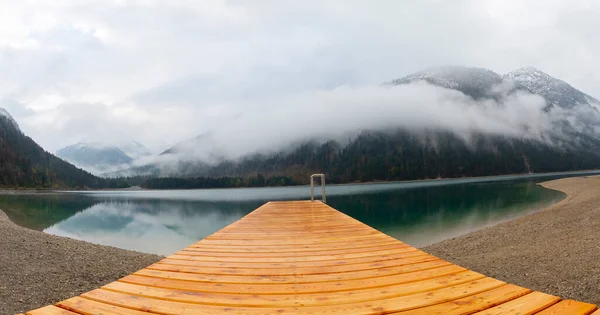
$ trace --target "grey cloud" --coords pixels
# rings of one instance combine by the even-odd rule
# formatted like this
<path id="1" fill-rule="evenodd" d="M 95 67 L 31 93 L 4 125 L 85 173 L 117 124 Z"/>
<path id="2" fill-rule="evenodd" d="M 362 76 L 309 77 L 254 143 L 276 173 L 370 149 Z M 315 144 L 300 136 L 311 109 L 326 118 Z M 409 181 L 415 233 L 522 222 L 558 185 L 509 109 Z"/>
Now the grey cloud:
<path id="1" fill-rule="evenodd" d="M 241 102 L 264 99 L 314 91 L 330 90 L 341 86 L 358 85 L 364 81 L 360 74 L 356 73 L 353 68 L 346 68 L 329 60 L 320 61 L 312 56 L 296 60 L 291 64 L 285 66 L 267 65 L 259 65 L 252 68 L 243 73 L 224 70 L 222 74 L 214 75 L 192 76 L 171 81 L 133 95 L 130 100 L 144 106 L 201 106 L 216 102 Z"/>
<path id="2" fill-rule="evenodd" d="M 323 115 L 328 128 L 348 129 L 342 119 L 357 126 L 387 124 L 385 111 L 396 110 L 399 116 L 420 119 L 425 115 L 415 104 L 440 102 L 427 95 L 396 95 L 376 87 L 382 83 L 431 66 L 451 64 L 485 67 L 503 73 L 525 65 L 533 65 L 564 80 L 596 97 L 600 83 L 600 42 L 597 37 L 599 5 L 596 1 L 467 1 L 389 1 L 373 3 L 361 1 L 185 1 L 169 2 L 157 1 L 135 2 L 64 1 L 50 7 L 41 2 L 34 6 L 23 7 L 17 2 L 0 4 L 0 9 L 19 8 L 24 14 L 0 22 L 0 100 L 4 100 L 24 131 L 51 152 L 85 138 L 113 139 L 125 136 L 142 142 L 156 151 L 204 132 L 227 128 L 217 139 L 227 145 L 247 146 L 251 134 L 276 134 L 287 140 L 317 134 L 314 130 L 301 134 L 305 118 Z M 451 124 L 435 114 L 421 123 L 449 125 L 453 128 L 486 128 L 507 129 L 512 123 L 499 121 L 494 125 L 481 123 L 490 112 L 463 111 L 446 114 L 455 119 Z M 52 92 L 63 102 L 51 108 L 37 109 L 31 103 Z"/>
<path id="3" fill-rule="evenodd" d="M 457 91 L 434 86 L 422 82 L 408 85 L 393 86 L 381 85 L 354 87 L 343 86 L 332 90 L 299 94 L 292 97 L 272 99 L 266 102 L 246 102 L 235 119 L 216 117 L 211 123 L 204 126 L 206 131 L 204 136 L 189 142 L 179 155 L 151 157 L 137 163 L 141 165 L 152 162 L 160 162 L 169 167 L 170 163 L 179 160 L 199 160 L 209 163 L 217 162 L 221 158 L 235 159 L 247 154 L 275 152 L 306 140 L 313 139 L 343 141 L 363 130 L 383 130 L 400 127 L 417 131 L 436 129 L 454 132 L 466 139 L 477 133 L 500 135 L 546 141 L 545 135 L 552 127 L 552 123 L 557 117 L 545 114 L 542 109 L 547 105 L 543 97 L 520 92 L 509 94 L 500 102 L 489 100 L 477 101 Z M 497 89 L 510 89 L 510 86 L 498 86 Z"/>

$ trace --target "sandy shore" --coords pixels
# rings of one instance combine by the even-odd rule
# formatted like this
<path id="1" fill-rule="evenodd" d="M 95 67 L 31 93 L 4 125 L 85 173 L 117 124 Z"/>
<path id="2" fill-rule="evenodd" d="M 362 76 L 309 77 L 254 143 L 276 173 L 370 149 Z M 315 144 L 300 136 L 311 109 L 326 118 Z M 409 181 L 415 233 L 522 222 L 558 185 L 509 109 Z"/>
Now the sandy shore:
<path id="1" fill-rule="evenodd" d="M 21 227 L 11 222 L 4 213 L 0 210 L 0 314 L 13 314 L 26 311 L 46 305 L 51 304 L 96 288 L 149 265 L 161 259 L 160 256 L 124 250 L 51 235 Z"/>
<path id="2" fill-rule="evenodd" d="M 569 196 L 560 202 L 542 211 L 462 236 L 425 247 L 423 250 L 457 264 L 501 280 L 566 298 L 571 298 L 600 305 L 600 176 L 561 179 L 543 183 L 544 187 L 565 192 Z"/>

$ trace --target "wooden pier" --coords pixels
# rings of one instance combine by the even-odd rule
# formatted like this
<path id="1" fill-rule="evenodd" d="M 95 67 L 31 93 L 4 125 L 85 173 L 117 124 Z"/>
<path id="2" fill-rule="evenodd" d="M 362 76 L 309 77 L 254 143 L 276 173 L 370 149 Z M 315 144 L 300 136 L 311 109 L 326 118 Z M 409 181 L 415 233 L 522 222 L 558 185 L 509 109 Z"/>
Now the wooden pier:
<path id="1" fill-rule="evenodd" d="M 382 233 L 320 202 L 293 201 L 289 202 L 269 202 L 233 224 L 179 252 L 141 270 L 93 291 L 26 313 L 32 315 L 67 315 L 82 314 L 93 315 L 204 314 L 474 314 L 600 314 L 595 305 L 568 300 L 503 282 L 453 264 L 419 250 Z"/>

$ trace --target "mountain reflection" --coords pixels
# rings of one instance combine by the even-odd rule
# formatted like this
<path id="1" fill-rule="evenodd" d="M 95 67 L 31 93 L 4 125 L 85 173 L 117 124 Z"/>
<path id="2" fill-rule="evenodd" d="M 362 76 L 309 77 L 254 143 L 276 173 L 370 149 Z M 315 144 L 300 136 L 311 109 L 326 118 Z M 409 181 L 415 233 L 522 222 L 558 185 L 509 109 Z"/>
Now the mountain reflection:
<path id="1" fill-rule="evenodd" d="M 118 191 L 80 192 L 25 195 L 0 195 L 0 207 L 16 224 L 58 235 L 121 248 L 165 255 L 169 255 L 198 241 L 228 225 L 270 200 L 307 199 L 308 187 L 204 190 L 143 191 Z M 564 194 L 536 185 L 536 181 L 548 180 L 550 176 L 536 179 L 529 176 L 514 176 L 456 180 L 327 186 L 328 204 L 360 221 L 414 246 L 422 246 L 462 234 L 526 214 L 551 204 L 563 198 Z"/>
<path id="2" fill-rule="evenodd" d="M 253 203 L 213 203 L 200 202 L 144 200 L 110 200 L 98 203 L 81 211 L 70 217 L 43 230 L 49 233 L 132 250 L 168 255 L 197 241 L 213 233 L 237 220 L 255 208 Z"/>

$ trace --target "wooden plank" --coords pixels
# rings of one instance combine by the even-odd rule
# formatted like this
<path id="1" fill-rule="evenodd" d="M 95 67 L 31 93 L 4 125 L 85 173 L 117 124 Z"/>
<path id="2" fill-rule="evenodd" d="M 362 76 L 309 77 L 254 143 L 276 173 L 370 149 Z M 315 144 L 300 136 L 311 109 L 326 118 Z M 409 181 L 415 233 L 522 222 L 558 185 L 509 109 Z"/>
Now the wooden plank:
<path id="1" fill-rule="evenodd" d="M 104 289 L 134 295 L 138 295 L 153 298 L 180 302 L 235 306 L 240 305 L 255 307 L 293 307 L 299 305 L 329 305 L 370 301 L 375 297 L 383 299 L 419 293 L 465 283 L 484 278 L 481 274 L 470 271 L 464 271 L 457 273 L 433 278 L 414 282 L 391 285 L 383 287 L 355 289 L 349 289 L 344 291 L 309 293 L 300 294 L 293 290 L 278 294 L 230 293 L 200 292 L 179 290 L 171 288 L 160 288 L 120 282 L 109 283 L 101 288 Z"/>
<path id="2" fill-rule="evenodd" d="M 413 315 L 442 315 L 457 315 L 468 314 L 484 310 L 520 297 L 531 292 L 531 290 L 516 286 L 511 284 L 508 284 L 495 289 L 477 294 L 423 308 L 394 313 L 394 314 Z"/>
<path id="3" fill-rule="evenodd" d="M 375 247 L 383 245 L 397 244 L 396 240 L 389 238 L 383 238 L 379 240 L 357 240 L 349 242 L 350 241 L 339 238 L 334 241 L 329 242 L 321 240 L 300 240 L 296 239 L 292 240 L 272 239 L 258 240 L 254 239 L 236 240 L 218 240 L 214 239 L 210 240 L 205 240 L 197 244 L 191 245 L 191 247 L 197 247 L 201 248 L 207 246 L 226 246 L 223 248 L 248 248 L 252 249 L 256 247 L 275 250 L 279 250 L 281 248 L 290 248 L 302 247 L 311 248 L 314 250 L 329 250 L 343 245 L 345 248 L 368 247 Z"/>
<path id="4" fill-rule="evenodd" d="M 371 240 L 374 241 L 389 240 L 388 238 L 378 237 L 372 237 L 369 235 L 365 236 L 361 236 L 361 233 L 357 233 L 356 235 L 348 236 L 348 232 L 339 232 L 333 233 L 328 231 L 326 232 L 313 232 L 310 236 L 306 236 L 301 233 L 294 233 L 278 234 L 266 232 L 260 233 L 245 233 L 234 235 L 229 235 L 217 238 L 212 238 L 215 240 L 223 240 L 238 241 L 243 239 L 246 240 L 261 241 L 276 238 L 280 240 L 286 240 L 290 243 L 298 242 L 298 237 L 302 237 L 305 240 L 321 242 L 326 243 L 326 242 L 331 243 L 337 242 L 342 244 L 344 240 L 349 241 L 367 241 Z M 191 245 L 204 246 L 209 246 L 208 242 L 198 242 Z"/>
<path id="5" fill-rule="evenodd" d="M 172 259 L 187 259 L 205 261 L 232 262 L 238 262 L 240 261 L 262 263 L 275 262 L 293 262 L 316 261 L 339 260 L 374 257 L 390 255 L 414 251 L 418 249 L 411 247 L 402 247 L 383 250 L 378 250 L 355 253 L 339 254 L 307 255 L 294 255 L 285 257 L 269 256 L 240 257 L 222 256 L 213 256 L 197 252 L 181 251 L 168 257 Z"/>
<path id="6" fill-rule="evenodd" d="M 436 260 L 440 258 L 429 255 L 423 255 L 419 256 L 403 258 L 385 261 L 347 266 L 331 266 L 326 268 L 316 267 L 281 268 L 248 269 L 239 270 L 239 268 L 226 268 L 198 267 L 183 265 L 175 265 L 162 263 L 165 259 L 146 268 L 150 269 L 172 271 L 192 273 L 214 274 L 215 275 L 242 274 L 254 276 L 260 275 L 265 276 L 275 275 L 318 274 L 332 273 L 349 272 L 359 270 L 377 269 L 387 267 L 397 266 Z"/>
<path id="7" fill-rule="evenodd" d="M 326 232 L 342 232 L 347 231 L 362 232 L 377 231 L 370 227 L 366 227 L 357 221 L 349 221 L 339 220 L 339 218 L 333 218 L 327 221 L 333 221 L 333 223 L 317 222 L 313 220 L 302 222 L 292 222 L 280 220 L 274 221 L 270 221 L 266 218 L 262 218 L 255 223 L 247 221 L 235 225 L 235 232 L 243 232 L 247 231 L 252 232 L 257 232 L 257 228 L 262 232 L 285 233 L 301 233 L 304 231 L 325 233 Z M 222 234 L 214 235 L 211 237 L 218 237 Z M 284 225 L 285 229 L 277 227 L 283 225 Z"/>
<path id="8" fill-rule="evenodd" d="M 99 302 L 79 297 L 76 297 L 56 303 L 61 307 L 77 312 L 77 314 L 94 315 L 148 315 L 153 311 L 152 307 L 147 307 L 143 310 L 136 310 L 129 308 Z"/>
<path id="9" fill-rule="evenodd" d="M 382 242 L 340 242 L 333 244 L 302 244 L 291 241 L 284 245 L 264 245 L 260 244 L 244 245 L 209 244 L 205 242 L 199 242 L 186 247 L 191 248 L 203 249 L 209 251 L 221 251 L 223 250 L 235 252 L 237 250 L 241 250 L 256 249 L 256 251 L 271 252 L 275 252 L 281 250 L 284 248 L 291 247 L 291 251 L 296 251 L 300 248 L 310 248 L 314 251 L 327 251 L 340 248 L 344 249 L 363 248 L 372 247 L 397 245 L 410 246 L 401 242 L 388 241 Z M 302 237 L 300 235 L 296 237 Z"/>
<path id="10" fill-rule="evenodd" d="M 181 314 L 213 314 L 222 313 L 247 314 L 272 314 L 276 313 L 313 314 L 317 313 L 338 314 L 379 314 L 418 308 L 440 303 L 487 291 L 504 285 L 506 283 L 490 278 L 485 278 L 475 281 L 432 291 L 387 299 L 377 300 L 377 295 L 373 296 L 373 300 L 368 302 L 348 303 L 336 305 L 326 305 L 316 306 L 299 304 L 295 307 L 268 308 L 250 307 L 240 304 L 236 306 L 228 306 L 178 302 L 163 300 L 158 300 L 142 296 L 127 294 L 101 289 L 95 290 L 82 294 L 83 297 L 105 303 L 140 310 L 148 310 L 150 306 L 153 312 L 176 315 Z"/>
<path id="11" fill-rule="evenodd" d="M 80 311 L 96 311 L 100 305 L 110 305 L 125 309 L 130 309 L 129 313 L 109 312 L 105 313 L 112 315 L 120 314 L 127 315 L 137 315 L 148 314 L 147 312 L 169 315 L 209 315 L 225 313 L 232 314 L 247 314 L 251 315 L 266 314 L 273 314 L 279 309 L 249 308 L 240 305 L 234 308 L 227 306 L 210 305 L 174 302 L 163 300 L 159 300 L 138 296 L 125 294 L 106 290 L 98 289 L 82 294 L 83 299 L 76 300 L 75 303 L 67 302 L 59 302 L 58 305 Z M 86 300 L 101 302 L 94 305 L 90 305 Z"/>
<path id="12" fill-rule="evenodd" d="M 596 305 L 587 303 L 580 302 L 572 300 L 564 300 L 536 314 L 543 315 L 558 315 L 562 314 L 581 315 L 589 315 L 597 309 Z"/>
<path id="13" fill-rule="evenodd" d="M 81 313 L 75 313 L 68 310 L 51 305 L 49 306 L 44 307 L 34 310 L 30 311 L 25 314 L 29 315 L 76 315 Z"/>
<path id="14" fill-rule="evenodd" d="M 341 216 L 341 214 L 334 214 L 327 218 L 318 218 L 308 213 L 301 213 L 289 214 L 279 213 L 274 209 L 267 210 L 259 211 L 253 216 L 247 216 L 236 222 L 231 225 L 232 228 L 247 227 L 252 225 L 263 226 L 266 228 L 275 229 L 278 227 L 273 224 L 290 223 L 290 227 L 294 227 L 313 222 L 313 226 L 320 225 L 330 227 L 335 227 L 346 228 L 353 225 L 358 226 L 362 229 L 366 230 L 373 229 L 372 227 L 363 225 L 358 221 L 352 218 Z M 287 230 L 279 229 L 281 231 L 286 231 Z M 329 210 L 321 210 L 325 212 Z M 304 216 L 312 216 L 310 217 L 303 217 Z"/>
<path id="15" fill-rule="evenodd" d="M 221 275 L 189 273 L 165 270 L 155 270 L 147 268 L 134 273 L 139 275 L 169 278 L 190 281 L 212 282 L 223 283 L 312 283 L 316 283 L 354 279 L 355 280 L 387 276 L 441 267 L 451 265 L 448 261 L 437 260 L 427 262 L 376 269 L 365 270 L 342 273 L 321 274 L 309 275 L 281 275 L 259 276 L 251 276 L 242 274 L 236 275 Z"/>
<path id="16" fill-rule="evenodd" d="M 448 265 L 443 267 L 381 277 L 374 277 L 327 282 L 308 282 L 300 283 L 296 282 L 286 283 L 252 283 L 252 285 L 215 282 L 207 282 L 195 281 L 190 279 L 182 280 L 170 278 L 166 275 L 163 277 L 152 277 L 135 274 L 126 276 L 118 281 L 129 283 L 164 288 L 169 288 L 178 290 L 208 292 L 259 294 L 279 294 L 287 292 L 293 292 L 298 294 L 307 293 L 347 291 L 368 288 L 378 288 L 393 285 L 424 280 L 465 271 L 467 269 L 453 265 Z"/>
<path id="17" fill-rule="evenodd" d="M 361 258 L 341 260 L 340 259 L 334 260 L 309 261 L 275 262 L 248 262 L 244 261 L 232 262 L 222 262 L 207 261 L 179 256 L 174 257 L 170 256 L 162 260 L 161 263 L 166 264 L 190 266 L 220 268 L 245 268 L 249 269 L 256 268 L 262 269 L 293 268 L 304 267 L 302 268 L 315 267 L 329 267 L 345 265 L 368 264 L 391 260 L 395 260 L 423 256 L 433 257 L 421 251 L 411 251 L 396 254 L 377 256 L 372 256 L 365 258 Z"/>
<path id="18" fill-rule="evenodd" d="M 558 297 L 538 292 L 533 292 L 524 296 L 503 304 L 494 307 L 474 314 L 479 315 L 489 315 L 512 314 L 516 314 L 525 315 L 534 314 L 562 300 Z"/>
<path id="19" fill-rule="evenodd" d="M 215 241 L 246 242 L 258 242 L 262 243 L 276 239 L 280 241 L 279 244 L 270 244 L 265 246 L 278 246 L 301 245 L 305 244 L 310 245 L 318 245 L 322 247 L 343 243 L 346 243 L 344 245 L 349 246 L 349 242 L 356 243 L 366 243 L 371 242 L 375 243 L 382 242 L 397 242 L 397 241 L 387 236 L 379 235 L 365 235 L 367 236 L 355 235 L 350 236 L 346 232 L 342 233 L 316 235 L 312 232 L 310 236 L 304 236 L 300 233 L 291 233 L 275 235 L 271 234 L 262 234 L 261 237 L 257 237 L 246 234 L 244 236 L 228 237 L 214 237 L 206 240 Z M 195 245 L 202 245 L 206 246 L 210 245 L 210 242 L 200 242 Z M 228 246 L 245 246 L 245 244 L 239 245 L 231 244 Z M 297 237 L 302 237 L 301 242 Z"/>
<path id="20" fill-rule="evenodd" d="M 282 233 L 284 231 L 287 233 L 295 233 L 297 234 L 305 232 L 315 233 L 333 232 L 338 233 L 347 232 L 350 234 L 357 231 L 364 232 L 372 230 L 364 228 L 357 224 L 349 224 L 341 223 L 333 225 L 329 225 L 310 223 L 291 225 L 289 225 L 285 222 L 278 222 L 270 223 L 270 226 L 265 226 L 266 222 L 262 222 L 263 225 L 250 224 L 250 223 L 241 224 L 235 227 L 237 232 L 253 231 L 257 231 L 257 228 L 264 232 Z M 284 224 L 285 230 L 276 227 Z"/>
<path id="21" fill-rule="evenodd" d="M 183 249 L 183 251 L 192 252 L 203 253 L 214 256 L 227 256 L 240 257 L 253 256 L 284 257 L 304 255 L 318 256 L 329 255 L 353 253 L 360 253 L 371 252 L 375 250 L 402 248 L 406 248 L 410 245 L 400 243 L 375 246 L 328 249 L 315 250 L 310 247 L 298 247 L 285 251 L 284 250 L 264 249 L 258 248 L 254 251 L 252 248 L 240 249 L 229 249 L 222 247 L 213 247 L 209 249 L 200 247 L 190 247 Z"/>
<path id="22" fill-rule="evenodd" d="M 232 227 L 247 225 L 249 223 L 256 223 L 258 224 L 276 222 L 315 222 L 338 225 L 345 222 L 352 224 L 359 224 L 356 220 L 350 217 L 341 214 L 332 213 L 327 209 L 309 209 L 303 213 L 298 211 L 292 212 L 284 209 L 283 212 L 278 212 L 277 208 L 272 208 L 270 209 L 257 209 L 255 212 L 248 215 L 230 225 Z M 369 226 L 365 226 L 361 226 L 365 229 L 372 228 Z"/>

